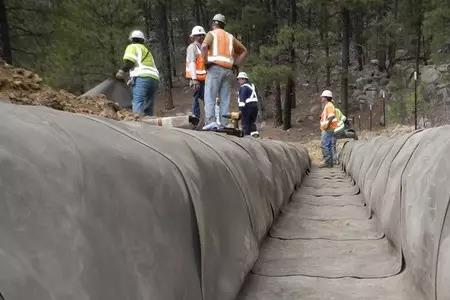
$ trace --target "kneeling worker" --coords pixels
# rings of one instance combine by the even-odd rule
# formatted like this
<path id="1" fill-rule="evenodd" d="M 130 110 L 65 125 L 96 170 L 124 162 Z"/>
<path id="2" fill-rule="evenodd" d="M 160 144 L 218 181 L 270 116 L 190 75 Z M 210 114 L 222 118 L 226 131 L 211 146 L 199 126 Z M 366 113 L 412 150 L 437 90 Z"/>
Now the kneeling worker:
<path id="1" fill-rule="evenodd" d="M 145 45 L 145 37 L 142 31 L 136 30 L 130 34 L 129 39 L 131 43 L 127 47 L 123 58 L 124 64 L 122 68 L 116 73 L 116 78 L 120 80 L 125 80 L 126 72 L 130 72 L 131 83 L 133 99 L 132 100 L 132 108 L 134 113 L 140 116 L 153 116 L 154 101 L 155 95 L 159 85 L 159 73 L 157 69 L 152 55 L 148 48 Z"/>
<path id="2" fill-rule="evenodd" d="M 244 135 L 250 135 L 254 137 L 259 137 L 259 134 L 257 130 L 256 123 L 258 112 L 258 99 L 256 91 L 255 85 L 250 82 L 248 76 L 245 72 L 240 72 L 237 77 L 240 85 L 238 102 L 239 108 L 242 114 L 242 124 Z"/>

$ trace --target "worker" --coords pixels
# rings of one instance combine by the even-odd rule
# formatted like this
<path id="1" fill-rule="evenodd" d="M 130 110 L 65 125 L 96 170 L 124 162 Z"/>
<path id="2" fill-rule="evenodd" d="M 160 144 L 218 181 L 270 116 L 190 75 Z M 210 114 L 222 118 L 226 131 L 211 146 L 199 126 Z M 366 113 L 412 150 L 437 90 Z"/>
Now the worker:
<path id="1" fill-rule="evenodd" d="M 328 90 L 324 90 L 321 95 L 321 103 L 324 105 L 320 120 L 321 138 L 321 145 L 324 161 L 320 166 L 329 168 L 333 167 L 333 151 L 332 147 L 334 131 L 337 127 L 337 122 L 335 108 L 332 101 L 333 97 L 332 92 Z"/>
<path id="2" fill-rule="evenodd" d="M 248 53 L 244 45 L 229 33 L 224 30 L 226 23 L 225 16 L 218 14 L 213 17 L 212 24 L 212 30 L 208 32 L 202 44 L 201 50 L 207 65 L 207 70 L 208 74 L 205 84 L 205 125 L 204 130 L 214 129 L 219 126 L 215 121 L 215 114 L 214 109 L 216 97 L 220 97 L 220 106 L 221 126 L 225 126 L 227 120 L 221 116 L 229 114 L 229 110 L 231 91 L 231 86 L 233 79 L 233 71 L 237 71 L 239 66 L 244 60 Z"/>
<path id="3" fill-rule="evenodd" d="M 199 99 L 204 100 L 204 91 L 206 75 L 206 68 L 204 58 L 201 52 L 201 46 L 206 34 L 205 29 L 201 26 L 195 26 L 192 30 L 191 36 L 192 42 L 187 48 L 186 57 L 186 78 L 190 79 L 190 86 L 193 90 L 193 95 L 192 112 L 195 117 L 200 118 L 200 110 Z"/>
<path id="4" fill-rule="evenodd" d="M 145 45 L 145 37 L 142 31 L 135 30 L 131 32 L 129 38 L 130 42 L 125 51 L 123 58 L 123 67 L 116 73 L 116 78 L 120 80 L 125 80 L 126 74 L 128 71 L 130 75 L 130 81 L 133 96 L 132 105 L 133 112 L 141 117 L 144 116 L 153 116 L 154 101 L 155 95 L 159 85 L 159 73 L 157 69 L 152 55 L 148 48 Z"/>
<path id="5" fill-rule="evenodd" d="M 345 136 L 345 129 L 346 125 L 345 124 L 347 119 L 340 109 L 335 106 L 335 113 L 337 121 L 337 126 L 334 130 L 334 132 L 332 142 L 332 151 L 333 149 L 332 155 L 334 164 L 339 164 L 339 161 L 336 147 L 337 141 L 337 139 L 342 137 Z M 334 102 L 333 100 L 333 104 L 334 106 Z"/>
<path id="6" fill-rule="evenodd" d="M 237 77 L 240 85 L 238 100 L 238 105 L 242 115 L 242 124 L 244 135 L 250 135 L 254 137 L 259 137 L 259 134 L 257 130 L 256 123 L 258 112 L 258 97 L 256 91 L 255 85 L 249 81 L 248 75 L 244 72 L 240 72 Z"/>

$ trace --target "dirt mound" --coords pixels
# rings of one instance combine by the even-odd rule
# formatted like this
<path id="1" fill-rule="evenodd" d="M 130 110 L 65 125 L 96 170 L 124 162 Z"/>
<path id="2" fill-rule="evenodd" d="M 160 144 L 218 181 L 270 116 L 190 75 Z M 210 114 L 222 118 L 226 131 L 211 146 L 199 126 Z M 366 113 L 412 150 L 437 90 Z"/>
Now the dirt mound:
<path id="1" fill-rule="evenodd" d="M 54 109 L 76 113 L 80 113 L 97 115 L 117 120 L 130 120 L 134 119 L 134 115 L 130 111 L 121 108 L 115 103 L 110 101 L 104 96 L 88 96 L 80 97 L 63 90 L 57 91 L 43 84 L 43 80 L 39 75 L 27 70 L 20 68 L 15 68 L 0 60 L 0 100 L 22 105 L 37 105 L 46 106 Z"/>

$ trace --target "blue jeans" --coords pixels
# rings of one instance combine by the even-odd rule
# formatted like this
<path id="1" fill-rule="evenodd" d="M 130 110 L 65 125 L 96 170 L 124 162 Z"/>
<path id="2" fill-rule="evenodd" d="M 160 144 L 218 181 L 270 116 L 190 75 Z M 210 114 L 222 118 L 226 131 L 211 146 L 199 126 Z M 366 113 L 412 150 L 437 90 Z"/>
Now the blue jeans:
<path id="1" fill-rule="evenodd" d="M 200 88 L 199 90 L 194 92 L 193 96 L 192 111 L 193 115 L 199 118 L 200 118 L 201 112 L 199 103 L 199 99 L 204 100 L 204 95 L 205 83 L 204 81 L 200 81 Z"/>
<path id="2" fill-rule="evenodd" d="M 159 81 L 153 78 L 149 77 L 136 77 L 133 81 L 132 88 L 132 92 L 133 96 L 132 105 L 133 112 L 141 115 L 145 115 L 152 116 L 153 114 L 154 100 L 156 92 L 159 86 Z"/>
<path id="3" fill-rule="evenodd" d="M 325 164 L 329 165 L 333 165 L 333 148 L 332 150 L 333 144 L 333 135 L 334 135 L 333 131 L 322 131 L 321 136 L 321 146 L 324 160 Z"/>
<path id="4" fill-rule="evenodd" d="M 208 70 L 208 74 L 206 79 L 205 88 L 205 120 L 206 124 L 210 123 L 215 122 L 215 109 L 216 97 L 219 97 L 220 101 L 220 120 L 222 125 L 226 125 L 228 119 L 221 117 L 229 112 L 231 89 L 231 85 L 234 77 L 231 69 L 224 68 L 220 66 L 216 65 L 212 65 Z"/>

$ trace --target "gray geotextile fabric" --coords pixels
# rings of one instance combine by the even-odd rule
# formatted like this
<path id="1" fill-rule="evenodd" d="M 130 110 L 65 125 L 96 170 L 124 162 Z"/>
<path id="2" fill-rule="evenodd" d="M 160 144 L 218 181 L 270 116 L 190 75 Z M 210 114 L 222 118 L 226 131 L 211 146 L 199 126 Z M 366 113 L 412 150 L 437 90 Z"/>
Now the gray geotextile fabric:
<path id="1" fill-rule="evenodd" d="M 418 287 L 425 299 L 450 299 L 450 293 L 450 215 L 449 210 L 450 188 L 450 161 L 447 156 L 450 151 L 450 125 L 415 132 L 390 138 L 379 138 L 368 141 L 351 142 L 345 145 L 342 155 L 343 167 L 350 175 L 360 177 L 355 179 L 358 183 L 377 223 L 378 230 L 382 231 L 397 250 L 403 255 L 410 285 Z M 371 161 L 361 164 L 362 160 Z M 362 180 L 360 174 L 365 174 Z"/>
<path id="2" fill-rule="evenodd" d="M 133 105 L 131 104 L 132 98 L 131 89 L 122 81 L 112 78 L 108 78 L 96 86 L 84 93 L 82 96 L 94 96 L 105 95 L 107 99 L 120 105 L 120 107 L 127 108 L 131 107 Z"/>
<path id="3" fill-rule="evenodd" d="M 0 115 L 3 127 L 0 133 L 0 235 L 3 241 L 0 247 L 0 291 L 6 299 L 145 299 L 226 300 L 235 298 L 246 276 L 258 257 L 260 243 L 273 222 L 273 212 L 280 211 L 280 206 L 288 202 L 309 166 L 307 152 L 299 146 L 270 141 L 232 138 L 213 133 L 153 127 L 142 123 L 127 124 L 95 117 L 71 114 L 40 107 L 29 107 L 0 104 Z"/>

